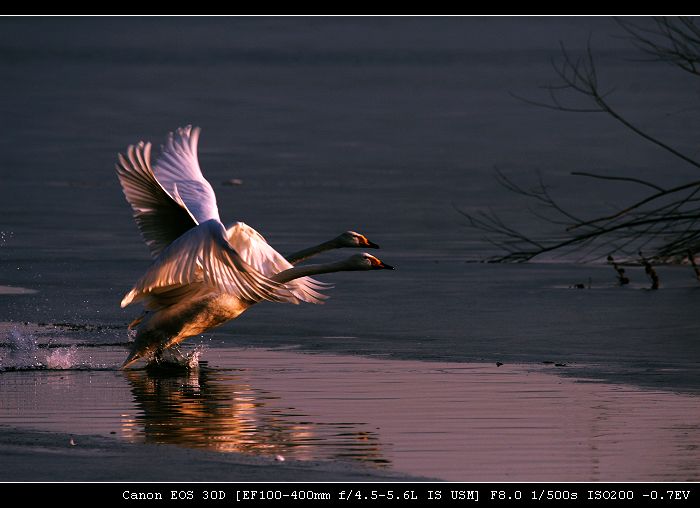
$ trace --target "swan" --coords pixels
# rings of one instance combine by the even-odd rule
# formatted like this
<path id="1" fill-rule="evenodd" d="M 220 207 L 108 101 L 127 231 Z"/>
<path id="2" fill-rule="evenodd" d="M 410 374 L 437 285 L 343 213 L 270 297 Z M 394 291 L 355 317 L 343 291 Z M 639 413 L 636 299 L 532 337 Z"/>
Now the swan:
<path id="1" fill-rule="evenodd" d="M 213 188 L 203 175 L 198 162 L 197 151 L 200 129 L 187 126 L 170 133 L 155 163 L 151 166 L 151 144 L 142 142 L 128 147 L 125 155 L 119 154 L 116 170 L 124 194 L 132 209 L 135 221 L 153 259 L 152 263 L 121 301 L 121 308 L 141 301 L 146 310 L 128 326 L 136 333 L 122 370 L 141 359 L 152 355 L 158 356 L 187 338 L 207 331 L 237 317 L 254 304 L 263 301 L 298 304 L 302 301 L 319 305 L 328 297 L 322 293 L 329 285 L 313 279 L 313 275 L 343 271 L 394 269 L 368 253 L 357 254 L 339 262 L 301 266 L 294 266 L 321 252 L 343 247 L 379 247 L 361 234 L 348 231 L 329 241 L 284 257 L 272 247 L 256 230 L 242 222 L 236 222 L 227 229 L 221 222 Z"/>

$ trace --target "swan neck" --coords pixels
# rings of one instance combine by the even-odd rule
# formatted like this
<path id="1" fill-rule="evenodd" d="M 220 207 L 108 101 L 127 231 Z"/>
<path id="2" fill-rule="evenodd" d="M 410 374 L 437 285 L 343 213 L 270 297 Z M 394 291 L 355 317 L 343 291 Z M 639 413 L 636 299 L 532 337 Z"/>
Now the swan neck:
<path id="1" fill-rule="evenodd" d="M 306 276 L 310 276 L 327 273 L 352 270 L 352 266 L 346 261 L 341 261 L 339 262 L 321 264 L 307 265 L 299 267 L 295 267 L 281 272 L 272 277 L 272 280 L 279 283 L 285 283 L 298 278 Z"/>
<path id="2" fill-rule="evenodd" d="M 327 241 L 312 247 L 307 248 L 286 256 L 287 261 L 294 265 L 311 257 L 317 254 L 337 248 L 336 240 L 330 240 L 332 241 Z"/>

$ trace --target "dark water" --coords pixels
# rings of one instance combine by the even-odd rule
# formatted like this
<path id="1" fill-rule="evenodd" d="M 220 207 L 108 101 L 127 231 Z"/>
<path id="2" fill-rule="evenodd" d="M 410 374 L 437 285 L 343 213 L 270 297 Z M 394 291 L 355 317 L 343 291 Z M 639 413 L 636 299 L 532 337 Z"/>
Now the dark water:
<path id="1" fill-rule="evenodd" d="M 203 352 L 210 360 L 197 371 L 160 373 L 116 370 L 124 352 L 104 346 L 99 355 L 106 367 L 83 369 L 87 351 L 82 347 L 73 354 L 74 368 L 3 372 L 0 424 L 73 434 L 77 450 L 81 450 L 84 434 L 99 434 L 136 443 L 158 443 L 190 448 L 268 456 L 281 460 L 319 460 L 350 463 L 376 471 L 389 470 L 445 480 L 467 481 L 697 481 L 700 476 L 698 417 L 700 412 L 694 395 L 588 380 L 562 380 L 555 365 L 513 365 L 374 359 L 347 355 L 301 354 L 297 351 L 229 348 Z M 56 348 L 54 356 L 66 356 Z"/>
<path id="2" fill-rule="evenodd" d="M 616 85 L 615 104 L 638 124 L 690 153 L 697 153 L 697 94 L 684 75 L 662 64 L 641 65 L 613 21 L 607 18 L 251 19 L 0 19 L 0 113 L 6 132 L 0 139 L 3 161 L 0 167 L 0 284 L 37 290 L 31 294 L 0 295 L 0 321 L 87 324 L 90 328 L 75 333 L 87 342 L 126 342 L 125 325 L 139 310 L 119 308 L 119 301 L 149 262 L 114 173 L 115 154 L 140 138 L 159 144 L 169 130 L 188 123 L 203 127 L 199 161 L 217 193 L 223 220 L 242 220 L 259 230 L 278 251 L 287 252 L 327 239 L 347 229 L 358 230 L 383 247 L 378 256 L 398 268 L 395 272 L 340 274 L 323 279 L 338 283 L 327 306 L 262 305 L 203 340 L 212 346 L 300 346 L 304 349 L 420 360 L 562 362 L 604 378 L 683 391 L 700 389 L 697 304 L 700 289 L 687 269 L 661 269 L 663 291 L 649 292 L 643 272 L 632 270 L 634 288 L 617 289 L 610 268 L 561 263 L 499 266 L 464 263 L 494 252 L 478 232 L 468 229 L 454 207 L 471 210 L 487 206 L 527 226 L 524 201 L 514 199 L 492 179 L 494 166 L 526 182 L 539 169 L 572 206 L 596 210 L 632 196 L 594 182 L 572 182 L 569 171 L 607 171 L 672 182 L 688 178 L 691 171 L 603 116 L 565 114 L 537 108 L 515 99 L 511 94 L 540 97 L 540 86 L 553 80 L 550 60 L 558 55 L 560 40 L 576 51 L 584 47 L 590 36 L 605 87 Z M 591 290 L 571 290 L 570 285 L 590 280 Z M 242 186 L 222 186 L 231 177 L 243 180 Z"/>

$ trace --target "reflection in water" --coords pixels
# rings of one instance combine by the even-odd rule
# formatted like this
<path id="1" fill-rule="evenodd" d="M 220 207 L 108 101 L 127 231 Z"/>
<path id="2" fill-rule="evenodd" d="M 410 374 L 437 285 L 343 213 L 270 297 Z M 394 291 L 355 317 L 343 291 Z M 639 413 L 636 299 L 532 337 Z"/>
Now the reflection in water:
<path id="1" fill-rule="evenodd" d="M 696 481 L 700 480 L 700 409 L 696 395 L 641 389 L 628 385 L 562 377 L 556 367 L 405 361 L 248 349 L 221 348 L 207 352 L 210 363 L 187 375 L 154 374 L 143 371 L 119 372 L 124 349 L 99 349 L 98 365 L 108 362 L 112 369 L 20 370 L 0 372 L 0 424 L 69 433 L 115 435 L 133 442 L 165 443 L 210 450 L 316 460 L 348 460 L 382 466 L 390 464 L 395 471 L 452 481 Z M 77 348 L 77 365 L 90 364 Z M 246 366 L 236 371 L 230 365 Z"/>
<path id="2" fill-rule="evenodd" d="M 122 435 L 131 441 L 166 444 L 209 449 L 222 452 L 238 452 L 281 456 L 297 460 L 348 459 L 379 465 L 389 464 L 382 454 L 382 449 L 376 433 L 365 429 L 362 423 L 329 423 L 311 422 L 309 417 L 289 407 L 279 407 L 280 398 L 253 387 L 238 376 L 229 372 L 202 368 L 184 373 L 157 373 L 145 371 L 128 371 L 124 373 L 131 386 L 136 411 L 122 415 Z"/>

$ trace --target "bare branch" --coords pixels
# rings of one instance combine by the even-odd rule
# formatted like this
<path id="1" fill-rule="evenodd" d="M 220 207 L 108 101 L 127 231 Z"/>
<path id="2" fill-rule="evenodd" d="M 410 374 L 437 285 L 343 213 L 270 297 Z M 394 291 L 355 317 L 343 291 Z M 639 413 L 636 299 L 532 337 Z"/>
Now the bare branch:
<path id="1" fill-rule="evenodd" d="M 635 178 L 629 177 L 613 176 L 607 175 L 603 175 L 577 171 L 578 172 L 571 172 L 571 175 L 576 176 L 582 176 L 599 179 L 612 180 L 625 181 L 632 182 L 647 186 L 652 188 L 660 192 L 665 192 L 665 190 L 657 185 L 647 181 Z"/>
<path id="2" fill-rule="evenodd" d="M 471 214 L 458 210 L 473 226 L 485 232 L 489 242 L 504 250 L 504 254 L 490 260 L 501 262 L 522 262 L 547 253 L 555 256 L 575 252 L 584 259 L 621 253 L 633 257 L 636 264 L 640 262 L 635 254 L 641 250 L 650 251 L 655 259 L 670 261 L 684 259 L 688 251 L 697 252 L 700 247 L 700 180 L 694 180 L 670 188 L 634 176 L 605 175 L 580 170 L 571 175 L 648 187 L 651 193 L 611 213 L 591 218 L 580 217 L 559 203 L 541 177 L 530 189 L 515 182 L 497 169 L 495 178 L 506 189 L 533 201 L 539 207 L 530 209 L 530 213 L 542 222 L 558 228 L 560 234 L 543 239 L 533 238 L 508 225 L 493 212 Z M 612 106 L 609 98 L 614 90 L 601 90 L 593 53 L 589 42 L 583 54 L 576 55 L 561 45 L 561 59 L 552 66 L 560 82 L 543 88 L 549 97 L 547 102 L 534 101 L 511 94 L 527 103 L 559 111 L 581 113 L 605 113 L 631 132 L 690 166 L 700 169 L 700 162 L 642 129 Z M 625 20 L 617 21 L 637 48 L 654 60 L 665 61 L 694 74 L 700 75 L 700 28 L 692 18 L 654 18 L 652 25 L 644 26 Z M 591 108 L 571 103 L 569 98 L 572 94 L 590 102 Z"/>
<path id="3" fill-rule="evenodd" d="M 657 17 L 654 21 L 653 27 L 644 27 L 630 21 L 621 19 L 616 19 L 619 26 L 626 32 L 635 46 L 656 61 L 668 62 L 689 73 L 700 76 L 700 28 L 692 18 L 682 17 L 677 18 Z"/>

